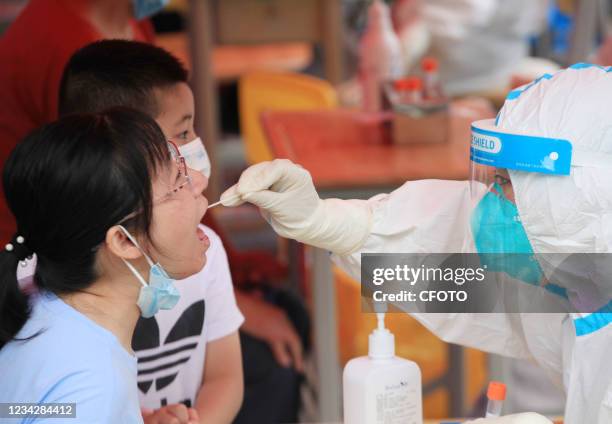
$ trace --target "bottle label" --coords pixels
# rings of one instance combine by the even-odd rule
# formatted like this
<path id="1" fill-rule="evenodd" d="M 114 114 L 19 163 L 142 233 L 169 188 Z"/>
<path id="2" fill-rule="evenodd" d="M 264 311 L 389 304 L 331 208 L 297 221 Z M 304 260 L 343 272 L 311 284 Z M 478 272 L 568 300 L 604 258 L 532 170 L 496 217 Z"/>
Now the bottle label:
<path id="1" fill-rule="evenodd" d="M 377 384 L 372 393 L 376 398 L 375 424 L 421 424 L 421 397 L 420 388 L 407 380 L 399 379 L 395 382 L 389 383 L 389 382 Z"/>

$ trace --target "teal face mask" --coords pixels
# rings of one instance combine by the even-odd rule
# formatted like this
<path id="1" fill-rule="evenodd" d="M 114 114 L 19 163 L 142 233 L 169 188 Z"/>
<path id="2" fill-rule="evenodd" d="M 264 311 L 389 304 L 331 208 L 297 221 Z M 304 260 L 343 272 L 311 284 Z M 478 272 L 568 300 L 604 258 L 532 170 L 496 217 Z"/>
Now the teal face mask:
<path id="1" fill-rule="evenodd" d="M 149 257 L 140 247 L 137 242 L 123 226 L 119 226 L 126 235 L 144 255 L 150 267 L 149 278 L 146 282 L 137 269 L 124 259 L 122 260 L 142 285 L 137 302 L 142 317 L 149 318 L 153 316 L 161 309 L 165 310 L 172 309 L 180 299 L 180 294 L 174 285 L 174 280 L 168 276 L 162 266 L 158 263 L 153 263 Z"/>
<path id="2" fill-rule="evenodd" d="M 533 255 L 533 250 L 520 219 L 517 207 L 503 196 L 503 191 L 499 184 L 495 182 L 494 187 L 499 194 L 494 193 L 490 191 L 484 196 L 475 209 L 471 218 L 471 227 L 477 252 L 480 254 L 481 264 L 487 266 L 487 271 L 494 272 L 504 272 L 512 277 L 534 285 L 538 285 L 543 275 L 538 263 Z M 517 253 L 522 255 L 511 255 Z"/>

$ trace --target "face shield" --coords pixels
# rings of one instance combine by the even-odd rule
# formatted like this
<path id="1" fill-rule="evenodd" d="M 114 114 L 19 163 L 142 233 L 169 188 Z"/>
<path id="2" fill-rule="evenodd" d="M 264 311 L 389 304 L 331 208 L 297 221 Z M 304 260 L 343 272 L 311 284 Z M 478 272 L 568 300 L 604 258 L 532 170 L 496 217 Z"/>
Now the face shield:
<path id="1" fill-rule="evenodd" d="M 570 288 L 577 279 L 576 273 L 585 268 L 592 275 L 594 267 L 575 266 L 576 259 L 581 263 L 592 262 L 594 256 L 575 258 L 571 269 L 576 272 L 567 272 L 569 254 L 556 253 L 536 256 L 529 238 L 521 219 L 520 206 L 529 209 L 530 205 L 521 204 L 521 199 L 512 183 L 512 175 L 516 177 L 524 173 L 531 173 L 553 177 L 549 184 L 554 183 L 554 178 L 569 178 L 571 167 L 593 167 L 610 169 L 612 165 L 612 156 L 605 154 L 574 150 L 571 142 L 567 140 L 508 132 L 495 126 L 495 119 L 472 122 L 470 156 L 471 163 L 470 190 L 472 210 L 470 221 L 470 229 L 475 248 L 483 264 L 491 272 L 502 272 L 518 280 L 534 285 L 545 285 L 552 291 L 565 295 L 565 288 Z M 605 269 L 612 271 L 611 265 L 606 265 Z"/>
<path id="2" fill-rule="evenodd" d="M 543 280 L 543 274 L 539 264 L 535 257 L 529 238 L 522 223 L 509 170 L 557 175 L 561 178 L 569 173 L 572 154 L 572 144 L 566 140 L 548 138 L 505 132 L 495 126 L 494 120 L 484 120 L 472 123 L 472 132 L 470 154 L 471 165 L 470 178 L 470 190 L 472 210 L 470 228 L 476 251 L 480 255 L 482 263 L 492 272 L 504 272 L 512 277 L 534 285 L 540 285 Z"/>

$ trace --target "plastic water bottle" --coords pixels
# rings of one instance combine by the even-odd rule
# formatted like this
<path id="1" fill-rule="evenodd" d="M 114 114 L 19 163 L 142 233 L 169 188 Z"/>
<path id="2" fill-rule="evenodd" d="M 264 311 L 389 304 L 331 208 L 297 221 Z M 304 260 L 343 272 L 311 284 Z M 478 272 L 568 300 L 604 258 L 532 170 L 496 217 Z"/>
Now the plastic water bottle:
<path id="1" fill-rule="evenodd" d="M 374 0 L 368 10 L 368 18 L 366 30 L 360 41 L 359 52 L 360 56 L 359 77 L 362 90 L 362 105 L 364 110 L 370 112 L 379 112 L 385 108 L 383 85 L 401 76 L 403 65 L 400 42 L 392 27 L 389 9 L 381 0 Z"/>

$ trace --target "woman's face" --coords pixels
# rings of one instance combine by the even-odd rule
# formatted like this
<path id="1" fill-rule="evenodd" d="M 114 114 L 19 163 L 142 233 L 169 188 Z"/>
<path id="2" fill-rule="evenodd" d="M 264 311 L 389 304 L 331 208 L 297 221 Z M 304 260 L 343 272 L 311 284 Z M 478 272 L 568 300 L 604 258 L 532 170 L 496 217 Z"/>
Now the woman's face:
<path id="1" fill-rule="evenodd" d="M 154 202 L 150 232 L 151 240 L 145 245 L 154 262 L 159 262 L 173 279 L 182 279 L 188 277 L 200 271 L 206 263 L 206 252 L 210 244 L 209 239 L 198 226 L 207 209 L 208 201 L 202 194 L 208 183 L 206 177 L 194 170 L 187 168 L 187 173 L 191 182 L 187 183 L 185 176 L 180 172 L 179 167 L 175 161 L 171 161 L 170 165 L 158 173 L 153 183 L 153 196 Z"/>

